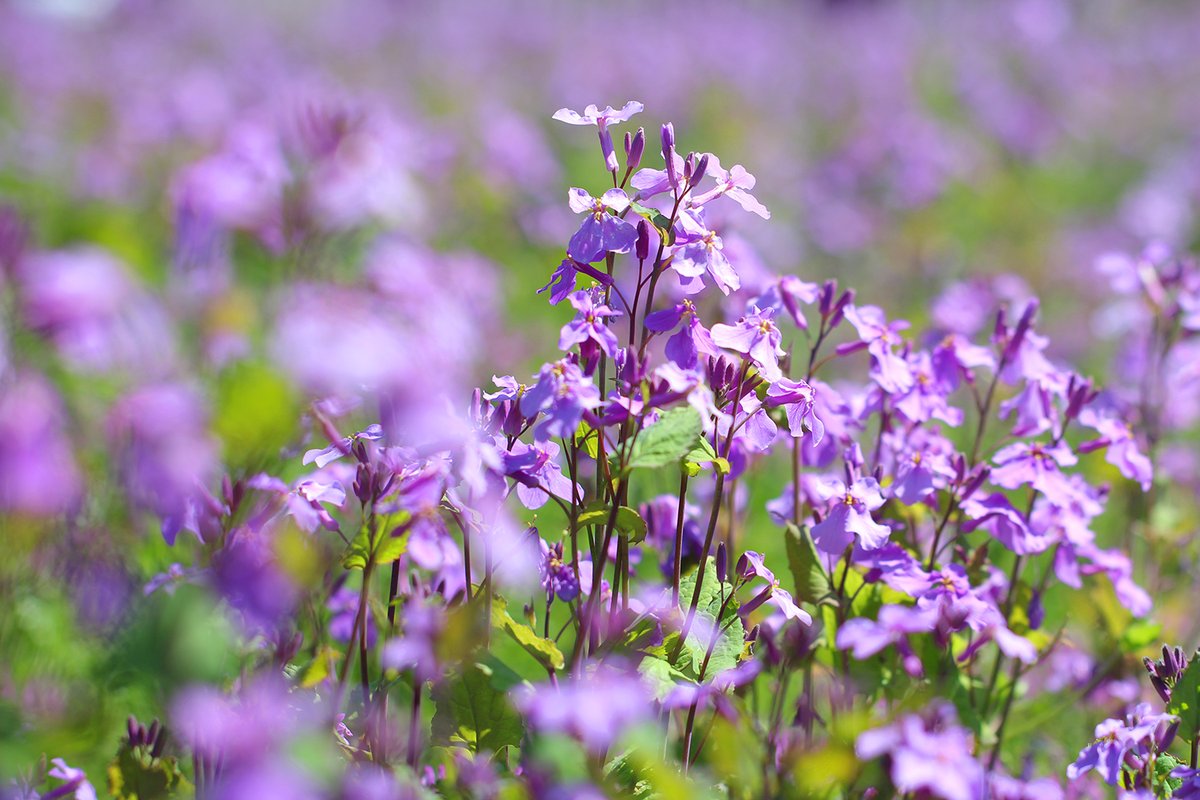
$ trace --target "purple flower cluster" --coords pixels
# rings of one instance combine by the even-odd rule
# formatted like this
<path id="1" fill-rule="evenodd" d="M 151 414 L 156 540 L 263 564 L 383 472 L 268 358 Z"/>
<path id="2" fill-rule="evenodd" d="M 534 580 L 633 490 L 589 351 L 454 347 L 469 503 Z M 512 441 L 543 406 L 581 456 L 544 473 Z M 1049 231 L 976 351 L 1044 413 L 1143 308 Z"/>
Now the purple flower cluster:
<path id="1" fill-rule="evenodd" d="M 162 293 L 136 266 L 98 248 L 41 246 L 18 217 L 1 216 L 0 516 L 31 570 L 15 576 L 11 620 L 0 621 L 0 641 L 52 653 L 51 628 L 82 639 L 71 620 L 88 621 L 152 652 L 85 661 L 63 680 L 147 681 L 112 703 L 161 703 L 165 724 L 130 725 L 105 773 L 114 793 L 153 782 L 163 796 L 255 798 L 704 796 L 715 785 L 729 796 L 904 796 L 970 800 L 1085 796 L 1093 775 L 1133 796 L 1199 795 L 1200 665 L 1177 648 L 1144 663 L 1164 710 L 1143 703 L 1129 674 L 1163 627 L 1152 619 L 1170 568 L 1186 571 L 1187 504 L 1163 502 L 1200 473 L 1191 436 L 1200 420 L 1200 266 L 1164 246 L 1100 261 L 1113 295 L 1102 314 L 1119 344 L 1110 387 L 1070 364 L 1036 298 L 1009 280 L 950 285 L 924 312 L 897 319 L 884 291 L 773 273 L 738 230 L 772 218 L 747 167 L 686 146 L 683 127 L 633 128 L 644 104 L 558 110 L 555 121 L 597 129 L 602 179 L 531 225 L 556 230 L 556 249 L 542 251 L 551 332 L 525 367 L 499 324 L 500 281 L 490 261 L 428 244 L 474 236 L 444 223 L 436 147 L 379 104 L 317 101 L 291 116 L 268 109 L 230 121 L 170 183 L 175 255 Z M 889 203 L 920 207 L 982 156 L 946 147 L 946 132 L 901 114 L 895 128 L 929 152 L 914 156 L 852 134 L 806 184 L 855 184 L 883 165 L 908 175 Z M 36 718 L 65 718 L 68 699 L 26 663 L 0 669 L 0 701 Z M 24 797 L 96 797 L 86 773 L 59 759 L 14 787 Z M 1109 716 L 1080 754 L 1044 730 L 1064 706 Z M 487 119 L 494 170 L 532 170 L 497 133 L 521 127 L 498 111 Z M 1012 113 L 992 119 L 1014 151 L 1051 135 L 1017 135 Z M 870 215 L 852 190 L 816 215 Z M 72 543 L 93 539 L 127 548 L 94 563 Z M 1024 24 L 1053 39 L 1053 11 L 1031 9 Z M 851 249 L 817 219 L 811 234 L 830 250 Z M 42 573 L 63 578 L 62 602 L 40 596 Z M 503 362 L 489 389 L 468 387 Z M 976 74 L 967 95 L 996 85 Z"/>

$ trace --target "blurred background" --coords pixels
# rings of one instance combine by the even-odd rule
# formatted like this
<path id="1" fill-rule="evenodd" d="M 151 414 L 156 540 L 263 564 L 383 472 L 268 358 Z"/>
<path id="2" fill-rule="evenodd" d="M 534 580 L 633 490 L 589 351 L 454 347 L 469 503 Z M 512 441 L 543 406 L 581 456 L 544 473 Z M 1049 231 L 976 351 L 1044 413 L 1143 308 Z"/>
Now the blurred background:
<path id="1" fill-rule="evenodd" d="M 0 528 L 0 775 L 24 770 L 42 753 L 66 753 L 99 776 L 127 712 L 151 715 L 172 687 L 228 675 L 225 620 L 201 599 L 143 608 L 136 603 L 154 576 L 190 568 L 191 536 L 168 548 L 158 528 L 187 528 L 187 500 L 196 484 L 214 486 L 221 470 L 295 472 L 306 443 L 302 415 L 310 402 L 367 382 L 465 397 L 494 374 L 528 374 L 553 353 L 564 314 L 539 296 L 576 224 L 565 202 L 568 186 L 601 189 L 607 180 L 593 134 L 551 121 L 554 110 L 641 100 L 647 108 L 626 129 L 674 121 L 681 151 L 710 151 L 753 172 L 771 221 L 740 213 L 718 221 L 749 298 L 775 272 L 857 287 L 859 298 L 922 325 L 984 313 L 973 299 L 1041 297 L 1053 355 L 1099 371 L 1118 346 L 1121 332 L 1106 323 L 1101 255 L 1157 243 L 1181 252 L 1196 244 L 1200 166 L 1200 3 L 1104 0 L 711 2 L 695 0 L 644 3 L 153 0 L 0 0 Z M 755 508 L 778 491 L 782 478 L 755 491 Z M 1183 597 L 1158 616 L 1187 618 Z"/>

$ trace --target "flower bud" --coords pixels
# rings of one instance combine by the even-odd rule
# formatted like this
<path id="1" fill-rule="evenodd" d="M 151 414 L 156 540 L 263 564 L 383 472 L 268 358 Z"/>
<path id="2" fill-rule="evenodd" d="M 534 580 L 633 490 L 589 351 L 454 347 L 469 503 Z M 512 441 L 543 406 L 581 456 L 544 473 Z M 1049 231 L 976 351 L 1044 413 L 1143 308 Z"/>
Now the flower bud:
<path id="1" fill-rule="evenodd" d="M 726 582 L 728 575 L 728 552 L 725 542 L 721 542 L 718 547 L 716 557 L 716 571 L 718 580 L 722 583 Z"/>
<path id="2" fill-rule="evenodd" d="M 668 180 L 673 189 L 678 186 L 678 178 L 674 161 L 675 151 L 675 137 L 672 123 L 667 123 L 662 126 L 661 132 L 662 154 L 665 162 L 665 166 Z"/>
<path id="3" fill-rule="evenodd" d="M 605 167 L 610 172 L 615 172 L 619 167 L 612 140 L 611 134 L 606 125 L 599 125 L 598 134 L 602 151 L 605 161 Z"/>
<path id="4" fill-rule="evenodd" d="M 640 165 L 644 151 L 645 143 L 645 133 L 643 128 L 639 128 L 636 133 L 631 136 L 627 132 L 626 137 L 626 146 L 627 168 L 630 171 L 636 170 Z"/>
<path id="5" fill-rule="evenodd" d="M 689 188 L 695 188 L 705 176 L 709 160 L 709 154 L 703 154 L 696 163 L 689 178 L 688 184 Z"/>
<path id="6" fill-rule="evenodd" d="M 637 236 L 635 248 L 636 256 L 641 262 L 648 258 L 650 247 L 650 224 L 646 219 L 642 218 L 638 223 L 637 228 Z"/>

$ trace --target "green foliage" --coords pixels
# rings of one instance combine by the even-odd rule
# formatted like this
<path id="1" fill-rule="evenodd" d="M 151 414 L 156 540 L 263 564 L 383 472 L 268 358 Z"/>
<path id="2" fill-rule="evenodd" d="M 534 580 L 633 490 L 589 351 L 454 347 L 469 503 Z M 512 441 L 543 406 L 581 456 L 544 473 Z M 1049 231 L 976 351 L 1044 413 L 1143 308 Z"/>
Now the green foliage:
<path id="1" fill-rule="evenodd" d="M 487 752 L 500 753 L 505 747 L 518 747 L 523 736 L 523 728 L 520 717 L 509 702 L 507 696 L 492 684 L 492 669 L 482 663 L 466 664 L 461 673 L 450 677 L 434 689 L 433 696 L 437 709 L 433 719 L 433 735 L 437 740 L 467 747 L 472 753 Z"/>
<path id="2" fill-rule="evenodd" d="M 733 585 L 717 580 L 714 558 L 709 557 L 697 604 L 697 622 L 688 633 L 681 655 L 686 655 L 690 660 L 674 665 L 694 679 L 710 680 L 715 676 L 736 666 L 743 656 L 745 629 L 737 613 L 740 604 L 733 594 Z M 696 588 L 697 570 L 684 577 L 680 583 L 680 598 L 685 607 L 689 604 Z M 701 677 L 701 668 L 715 630 L 717 635 L 707 667 Z"/>
<path id="3" fill-rule="evenodd" d="M 795 583 L 795 600 L 820 604 L 836 603 L 833 595 L 834 590 L 828 575 L 823 567 L 807 526 L 799 528 L 789 522 L 785 532 L 785 540 L 789 567 Z"/>
<path id="4" fill-rule="evenodd" d="M 628 506 L 621 506 L 617 508 L 614 528 L 619 532 L 627 535 L 631 543 L 639 543 L 644 540 L 647 532 L 646 522 L 636 510 Z M 611 507 L 601 501 L 590 505 L 578 516 L 577 522 L 578 526 L 601 525 L 606 525 L 611 512 Z"/>
<path id="5" fill-rule="evenodd" d="M 342 565 L 347 570 L 364 570 L 373 552 L 375 565 L 387 564 L 397 560 L 406 552 L 409 532 L 405 531 L 399 535 L 394 535 L 394 531 L 408 519 L 408 511 L 382 517 L 377 523 L 373 534 L 369 523 L 365 521 L 343 556 Z"/>
<path id="6" fill-rule="evenodd" d="M 632 449 L 627 466 L 631 469 L 657 469 L 674 464 L 689 453 L 695 445 L 702 429 L 702 423 L 698 412 L 689 405 L 664 411 L 657 421 L 641 431 Z"/>
<path id="7" fill-rule="evenodd" d="M 222 441 L 225 458 L 235 464 L 251 468 L 273 458 L 293 439 L 300 408 L 295 392 L 283 376 L 267 365 L 249 362 L 242 362 L 220 374 L 216 385 L 214 429 Z"/>
<path id="8" fill-rule="evenodd" d="M 1177 681 L 1171 691 L 1170 701 L 1167 706 L 1167 711 L 1180 717 L 1179 735 L 1190 742 L 1200 735 L 1200 653 L 1193 656 L 1184 672 Z"/>
<path id="9" fill-rule="evenodd" d="M 551 640 L 538 636 L 529 626 L 515 621 L 508 612 L 506 601 L 497 597 L 493 602 L 491 613 L 491 622 L 493 627 L 503 630 L 546 669 L 559 670 L 564 667 L 565 661 L 563 654 Z"/>

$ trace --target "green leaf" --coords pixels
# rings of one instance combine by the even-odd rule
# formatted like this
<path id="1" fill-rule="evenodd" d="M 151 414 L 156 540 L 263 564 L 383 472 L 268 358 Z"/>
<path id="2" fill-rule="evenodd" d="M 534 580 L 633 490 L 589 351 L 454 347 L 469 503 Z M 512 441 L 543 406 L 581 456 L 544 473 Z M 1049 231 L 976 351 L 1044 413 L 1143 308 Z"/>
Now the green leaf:
<path id="1" fill-rule="evenodd" d="M 651 655 L 643 659 L 638 668 L 639 673 L 645 678 L 652 688 L 656 700 L 662 700 L 677 686 L 682 682 L 692 683 L 690 678 L 663 657 Z"/>
<path id="2" fill-rule="evenodd" d="M 509 702 L 507 696 L 492 685 L 489 668 L 481 664 L 467 664 L 461 673 L 434 688 L 433 697 L 436 707 L 432 728 L 435 739 L 465 746 L 475 753 L 486 751 L 498 753 L 507 747 L 520 745 L 523 734 L 521 718 Z"/>
<path id="3" fill-rule="evenodd" d="M 648 221 L 657 229 L 660 236 L 668 247 L 674 244 L 675 238 L 674 228 L 669 218 L 659 210 L 634 202 L 630 205 L 634 212 Z"/>
<path id="4" fill-rule="evenodd" d="M 615 525 L 616 530 L 629 536 L 631 543 L 639 543 L 644 540 L 647 532 L 646 522 L 636 510 L 627 506 L 620 506 L 617 510 Z M 601 525 L 606 525 L 612 508 L 601 501 L 590 505 L 579 515 L 577 522 L 578 526 Z"/>
<path id="5" fill-rule="evenodd" d="M 1168 753 L 1160 753 L 1156 758 L 1154 763 L 1155 783 L 1166 786 L 1170 791 L 1155 796 L 1169 796 L 1182 785 L 1182 779 L 1170 777 L 1170 773 L 1176 768 L 1182 765 L 1181 761 Z"/>
<path id="6" fill-rule="evenodd" d="M 836 603 L 833 597 L 833 587 L 820 559 L 807 526 L 799 528 L 789 522 L 785 534 L 785 541 L 788 561 L 795 585 L 795 600 L 816 603 Z"/>
<path id="7" fill-rule="evenodd" d="M 1189 664 L 1172 689 L 1170 701 L 1166 710 L 1180 718 L 1180 734 L 1190 742 L 1200 733 L 1200 651 L 1192 657 Z"/>
<path id="8" fill-rule="evenodd" d="M 409 516 L 408 512 L 401 512 L 385 516 L 376 523 L 374 550 L 374 561 L 376 565 L 390 563 L 397 560 L 406 552 L 408 539 L 408 530 L 397 536 L 393 532 L 406 522 Z M 365 569 L 372 549 L 370 525 L 364 523 L 342 558 L 342 567 L 348 570 Z"/>
<path id="9" fill-rule="evenodd" d="M 743 655 L 745 630 L 736 612 L 741 603 L 732 595 L 733 587 L 730 583 L 719 581 L 716 576 L 715 558 L 709 557 L 697 605 L 697 621 L 705 624 L 694 624 L 686 639 L 684 651 L 691 655 L 691 664 L 676 664 L 691 677 L 706 681 L 737 665 Z M 685 611 L 695 591 L 698 569 L 680 580 L 680 599 Z M 707 666 L 702 677 L 700 673 L 714 631 L 719 631 Z"/>
<path id="10" fill-rule="evenodd" d="M 590 458 L 595 459 L 598 457 L 599 444 L 599 432 L 595 429 L 589 426 L 587 422 L 581 422 L 575 434 L 575 443 L 582 448 Z"/>
<path id="11" fill-rule="evenodd" d="M 503 630 L 510 636 L 544 667 L 549 669 L 560 670 L 564 667 L 565 661 L 563 654 L 551 640 L 538 636 L 529 626 L 516 622 L 507 611 L 507 603 L 501 598 L 495 598 L 491 610 L 491 620 L 493 627 Z"/>
<path id="12" fill-rule="evenodd" d="M 677 463 L 693 449 L 702 429 L 702 423 L 698 412 L 689 405 L 664 411 L 657 421 L 641 431 L 635 443 L 627 466 L 631 469 L 639 468 L 656 469 Z"/>
<path id="13" fill-rule="evenodd" d="M 1147 620 L 1135 620 L 1128 625 L 1122 633 L 1120 643 L 1123 652 L 1132 653 L 1158 641 L 1162 630 L 1162 624 Z"/>

